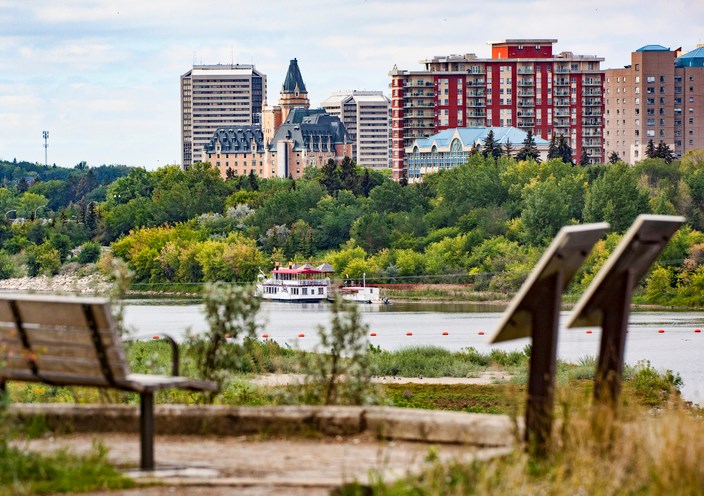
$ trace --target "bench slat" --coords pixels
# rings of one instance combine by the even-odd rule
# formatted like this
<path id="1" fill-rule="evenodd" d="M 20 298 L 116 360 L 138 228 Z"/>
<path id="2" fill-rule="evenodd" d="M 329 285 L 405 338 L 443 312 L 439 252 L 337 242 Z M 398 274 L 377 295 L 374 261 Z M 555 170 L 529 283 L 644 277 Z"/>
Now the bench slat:
<path id="1" fill-rule="evenodd" d="M 87 327 L 77 327 L 53 326 L 44 324 L 39 326 L 35 324 L 25 324 L 24 327 L 25 332 L 32 345 L 40 343 L 67 343 L 94 346 L 93 343 L 90 329 Z M 121 340 L 109 330 L 101 330 L 99 334 L 105 347 L 117 346 L 122 347 Z M 18 331 L 13 323 L 0 323 L 0 334 L 11 336 L 18 336 Z"/>
<path id="2" fill-rule="evenodd" d="M 76 303 L 71 304 L 71 299 L 62 301 L 23 299 L 18 297 L 15 301 L 24 325 L 35 324 L 54 326 L 64 326 L 87 327 L 87 322 L 81 304 L 77 304 L 80 300 L 76 299 Z M 89 303 L 93 311 L 97 327 L 102 330 L 110 330 L 114 328 L 114 322 L 109 307 L 109 302 L 105 301 L 101 303 Z M 0 321 L 9 322 L 14 322 L 14 317 L 8 300 L 0 299 Z"/>

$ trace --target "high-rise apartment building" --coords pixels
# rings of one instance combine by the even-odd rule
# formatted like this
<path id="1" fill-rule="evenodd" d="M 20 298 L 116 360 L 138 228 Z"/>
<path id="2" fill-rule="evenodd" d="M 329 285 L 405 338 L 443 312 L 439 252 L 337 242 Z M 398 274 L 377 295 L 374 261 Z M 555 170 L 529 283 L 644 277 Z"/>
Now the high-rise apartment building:
<path id="1" fill-rule="evenodd" d="M 585 150 L 591 163 L 603 162 L 602 134 L 604 105 L 602 97 L 604 72 L 600 67 L 603 58 L 566 52 L 553 55 L 553 46 L 557 39 L 513 39 L 491 43 L 493 57 L 486 59 L 479 58 L 474 54 L 438 56 L 425 61 L 425 70 L 417 71 L 400 70 L 395 66 L 390 73 L 392 94 L 392 163 L 393 177 L 398 180 L 405 170 L 404 151 L 417 138 L 424 138 L 447 128 L 512 126 L 525 130 L 533 130 L 535 135 L 549 140 L 553 135 L 564 135 L 569 141 L 576 158 Z"/>
<path id="2" fill-rule="evenodd" d="M 352 157 L 360 166 L 374 168 L 389 168 L 390 123 L 389 119 L 390 101 L 381 91 L 352 91 L 336 93 L 321 103 L 321 107 L 331 115 L 339 117 L 347 129 L 353 144 Z"/>
<path id="3" fill-rule="evenodd" d="M 266 99 L 266 76 L 255 69 L 254 65 L 219 65 L 197 65 L 180 77 L 181 95 L 181 116 L 182 166 L 187 169 L 191 164 L 204 160 L 203 146 L 210 141 L 216 129 L 229 126 L 244 126 L 259 123 L 263 106 Z"/>
<path id="4" fill-rule="evenodd" d="M 604 152 L 606 156 L 615 151 L 622 161 L 632 164 L 645 158 L 645 151 L 650 139 L 656 145 L 662 142 L 667 143 L 678 158 L 693 148 L 704 148 L 704 46 L 700 45 L 696 50 L 683 55 L 681 49 L 671 50 L 660 45 L 647 45 L 631 53 L 631 64 L 619 69 L 609 69 L 605 71 L 605 126 Z"/>

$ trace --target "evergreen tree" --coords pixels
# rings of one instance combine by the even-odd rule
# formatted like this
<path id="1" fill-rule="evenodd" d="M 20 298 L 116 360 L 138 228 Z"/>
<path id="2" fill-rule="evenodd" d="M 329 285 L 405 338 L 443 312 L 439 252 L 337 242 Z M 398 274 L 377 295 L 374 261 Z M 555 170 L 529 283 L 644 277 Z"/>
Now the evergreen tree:
<path id="1" fill-rule="evenodd" d="M 259 181 L 257 175 L 255 174 L 253 168 L 249 173 L 248 177 L 248 181 L 249 189 L 252 191 L 258 191 L 259 189 Z"/>
<path id="2" fill-rule="evenodd" d="M 668 144 L 662 141 L 660 141 L 655 151 L 655 158 L 664 159 L 665 163 L 670 164 L 675 158 L 674 154 Z"/>
<path id="3" fill-rule="evenodd" d="M 230 167 L 229 166 L 226 170 L 226 179 L 232 179 L 235 175 L 233 169 Z"/>
<path id="4" fill-rule="evenodd" d="M 616 151 L 612 151 L 609 156 L 608 158 L 608 162 L 611 164 L 614 164 L 620 161 L 620 158 L 617 152 Z"/>
<path id="5" fill-rule="evenodd" d="M 510 140 L 510 139 L 507 138 L 505 143 L 504 146 L 504 155 L 508 157 L 512 157 L 514 152 L 514 149 Z"/>
<path id="6" fill-rule="evenodd" d="M 402 186 L 408 186 L 409 182 L 408 181 L 408 172 L 407 168 L 404 168 L 401 172 L 401 176 L 399 180 L 399 184 Z"/>
<path id="7" fill-rule="evenodd" d="M 580 156 L 579 165 L 584 166 L 590 165 L 589 164 L 589 157 L 587 153 L 585 148 L 583 148 Z"/>
<path id="8" fill-rule="evenodd" d="M 489 130 L 483 142 L 482 156 L 487 157 L 491 157 L 495 159 L 499 158 L 501 156 L 501 152 L 500 145 L 496 142 L 495 137 L 493 130 Z"/>
<path id="9" fill-rule="evenodd" d="M 558 147 L 556 141 L 556 136 L 557 135 L 553 134 L 549 144 L 547 157 L 549 161 L 550 160 L 557 158 L 561 158 L 559 154 Z"/>
<path id="10" fill-rule="evenodd" d="M 371 190 L 373 186 L 369 169 L 365 168 L 361 181 L 360 189 L 363 196 L 368 197 Z"/>
<path id="11" fill-rule="evenodd" d="M 647 144 L 646 150 L 645 153 L 647 158 L 655 158 L 656 156 L 656 149 L 652 139 L 650 139 Z"/>
<path id="12" fill-rule="evenodd" d="M 322 175 L 320 179 L 321 185 L 325 187 L 328 192 L 331 196 L 335 196 L 340 188 L 340 177 L 338 168 L 333 159 L 329 159 L 326 164 L 322 168 Z"/>
<path id="13" fill-rule="evenodd" d="M 533 134 L 532 130 L 528 130 L 525 138 L 523 142 L 523 146 L 518 152 L 516 156 L 516 160 L 532 160 L 536 162 L 540 163 L 540 154 L 537 148 L 535 140 Z"/>
<path id="14" fill-rule="evenodd" d="M 574 164 L 572 149 L 564 135 L 560 134 L 558 141 L 557 148 L 558 156 L 564 163 L 569 164 Z"/>
<path id="15" fill-rule="evenodd" d="M 356 194 L 359 194 L 359 177 L 356 164 L 349 156 L 345 156 L 340 164 L 340 177 L 342 189 L 348 190 Z"/>
<path id="16" fill-rule="evenodd" d="M 473 144 L 470 150 L 470 156 L 477 155 L 475 154 L 479 153 L 479 148 L 476 143 L 473 143 Z"/>

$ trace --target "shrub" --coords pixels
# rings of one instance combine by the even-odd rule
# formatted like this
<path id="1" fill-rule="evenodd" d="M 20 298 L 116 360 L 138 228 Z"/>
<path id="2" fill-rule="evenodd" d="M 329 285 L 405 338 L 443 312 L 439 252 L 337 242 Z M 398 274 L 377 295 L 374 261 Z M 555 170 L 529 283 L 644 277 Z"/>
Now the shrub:
<path id="1" fill-rule="evenodd" d="M 94 263 L 100 258 L 101 248 L 99 244 L 94 242 L 88 242 L 83 244 L 78 254 L 77 261 L 82 264 Z"/>

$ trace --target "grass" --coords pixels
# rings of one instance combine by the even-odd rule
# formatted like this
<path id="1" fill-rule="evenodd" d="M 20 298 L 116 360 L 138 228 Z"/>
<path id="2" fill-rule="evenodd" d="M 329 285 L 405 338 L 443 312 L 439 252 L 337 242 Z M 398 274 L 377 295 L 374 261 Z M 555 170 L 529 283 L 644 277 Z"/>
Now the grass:
<path id="1" fill-rule="evenodd" d="M 440 463 L 431 453 L 425 470 L 419 475 L 394 482 L 377 481 L 369 487 L 350 485 L 337 492 L 338 496 L 367 495 L 402 496 L 409 495 L 488 495 L 499 494 L 522 495 L 593 495 L 700 495 L 704 486 L 704 466 L 700 463 L 704 453 L 704 419 L 699 411 L 683 408 L 681 402 L 671 400 L 656 414 L 646 407 L 635 404 L 623 404 L 619 417 L 615 417 L 598 408 L 594 409 L 584 389 L 575 388 L 560 391 L 552 442 L 545 458 L 536 459 L 519 449 L 504 457 L 471 463 L 453 462 Z"/>

